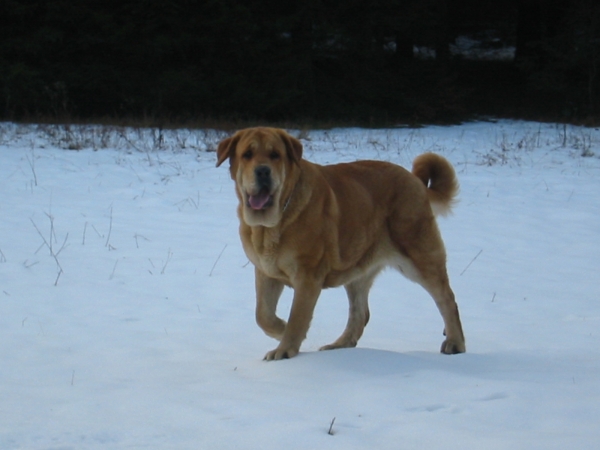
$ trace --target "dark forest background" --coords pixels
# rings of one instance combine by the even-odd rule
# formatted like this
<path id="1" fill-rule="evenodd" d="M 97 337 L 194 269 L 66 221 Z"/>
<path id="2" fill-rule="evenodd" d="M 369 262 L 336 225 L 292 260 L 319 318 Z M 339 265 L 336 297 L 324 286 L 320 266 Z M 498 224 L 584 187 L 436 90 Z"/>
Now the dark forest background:
<path id="1" fill-rule="evenodd" d="M 143 0 L 0 0 L 0 120 L 143 120 L 168 123 L 196 123 L 218 120 L 321 123 L 334 122 L 373 125 L 398 123 L 451 122 L 482 116 L 488 116 L 597 123 L 600 116 L 600 2 L 593 0 L 405 0 L 209 0 L 201 1 L 177 0 L 166 2 Z M 473 59 L 453 53 L 453 44 L 466 35 L 482 48 L 515 47 L 515 57 L 501 60 Z M 426 58 L 414 49 L 428 49 Z"/>

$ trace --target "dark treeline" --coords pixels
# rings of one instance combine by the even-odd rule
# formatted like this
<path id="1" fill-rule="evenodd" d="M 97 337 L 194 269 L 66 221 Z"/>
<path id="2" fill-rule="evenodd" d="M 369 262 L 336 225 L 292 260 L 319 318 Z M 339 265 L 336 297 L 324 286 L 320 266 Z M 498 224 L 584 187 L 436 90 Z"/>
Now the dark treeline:
<path id="1" fill-rule="evenodd" d="M 600 113 L 600 7 L 595 0 L 341 0 L 177 0 L 166 2 L 143 0 L 1 0 L 0 5 L 0 118 L 16 120 L 49 119 L 149 118 L 168 121 L 214 119 L 280 121 L 348 121 L 358 123 L 381 123 L 461 120 L 478 114 L 556 120 L 591 120 Z M 450 50 L 459 36 L 469 36 L 485 47 L 515 46 L 515 58 L 499 61 L 469 59 Z M 414 48 L 429 49 L 429 57 L 418 57 Z"/>

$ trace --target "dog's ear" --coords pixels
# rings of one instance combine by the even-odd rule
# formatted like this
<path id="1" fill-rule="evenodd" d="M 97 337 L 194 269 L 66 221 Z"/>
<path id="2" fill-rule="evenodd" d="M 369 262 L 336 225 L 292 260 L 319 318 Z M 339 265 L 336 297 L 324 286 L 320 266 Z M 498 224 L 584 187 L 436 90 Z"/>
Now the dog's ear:
<path id="1" fill-rule="evenodd" d="M 217 160 L 216 167 L 218 167 L 227 159 L 233 156 L 235 152 L 236 146 L 240 138 L 239 132 L 234 135 L 221 141 L 218 146 L 217 151 Z"/>
<path id="2" fill-rule="evenodd" d="M 282 130 L 276 130 L 283 141 L 286 147 L 287 154 L 290 160 L 297 163 L 301 160 L 303 151 L 303 147 L 301 142 L 297 139 L 291 136 L 286 132 Z"/>

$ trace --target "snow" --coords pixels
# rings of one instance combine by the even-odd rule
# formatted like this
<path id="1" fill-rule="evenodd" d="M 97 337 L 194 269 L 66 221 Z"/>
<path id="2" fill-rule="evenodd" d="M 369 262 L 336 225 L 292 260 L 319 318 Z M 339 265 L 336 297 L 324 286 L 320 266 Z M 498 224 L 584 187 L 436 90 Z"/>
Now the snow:
<path id="1" fill-rule="evenodd" d="M 237 236 L 236 198 L 227 168 L 215 168 L 215 145 L 223 135 L 209 130 L 157 130 L 0 124 L 0 450 L 9 449 L 391 449 L 597 449 L 600 442 L 600 279 L 600 130 L 563 125 L 504 121 L 471 123 L 460 126 L 378 130 L 342 129 L 302 132 L 306 158 L 321 163 L 377 158 L 410 167 L 413 157 L 425 151 L 439 152 L 455 165 L 461 184 L 460 201 L 452 217 L 439 220 L 448 253 L 448 269 L 467 339 L 467 354 L 441 356 L 442 322 L 433 302 L 421 288 L 393 272 L 383 273 L 371 292 L 371 321 L 356 349 L 318 352 L 318 347 L 334 340 L 343 331 L 348 307 L 343 288 L 323 291 L 308 337 L 296 359 L 262 362 L 262 356 L 277 345 L 255 325 L 253 273 Z M 286 317 L 292 292 L 286 289 L 279 313 Z"/>

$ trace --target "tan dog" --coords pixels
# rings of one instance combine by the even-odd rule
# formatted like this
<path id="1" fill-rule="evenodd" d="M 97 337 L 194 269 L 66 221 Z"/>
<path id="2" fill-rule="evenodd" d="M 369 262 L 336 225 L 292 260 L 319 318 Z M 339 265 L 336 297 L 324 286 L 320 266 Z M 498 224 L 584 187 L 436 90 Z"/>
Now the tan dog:
<path id="1" fill-rule="evenodd" d="M 282 130 L 270 128 L 252 128 L 239 131 L 219 144 L 217 167 L 229 158 L 231 178 L 236 182 L 236 193 L 239 199 L 240 236 L 245 252 L 254 265 L 257 303 L 256 321 L 266 334 L 280 341 L 278 347 L 265 355 L 266 360 L 289 358 L 297 354 L 309 328 L 316 302 L 323 288 L 345 286 L 350 304 L 347 328 L 336 341 L 320 350 L 355 347 L 369 319 L 368 294 L 376 276 L 389 265 L 425 288 L 433 298 L 444 320 L 446 340 L 442 343 L 441 352 L 448 354 L 465 352 L 465 343 L 456 302 L 448 281 L 445 249 L 433 214 L 448 214 L 458 186 L 453 168 L 443 157 L 429 153 L 415 158 L 412 174 L 399 166 L 386 162 L 368 161 L 322 166 L 302 160 L 302 144 Z M 276 316 L 276 307 L 285 284 L 295 290 L 288 323 Z"/>

